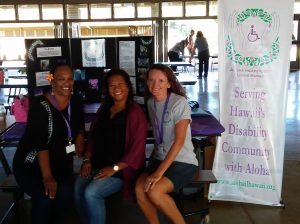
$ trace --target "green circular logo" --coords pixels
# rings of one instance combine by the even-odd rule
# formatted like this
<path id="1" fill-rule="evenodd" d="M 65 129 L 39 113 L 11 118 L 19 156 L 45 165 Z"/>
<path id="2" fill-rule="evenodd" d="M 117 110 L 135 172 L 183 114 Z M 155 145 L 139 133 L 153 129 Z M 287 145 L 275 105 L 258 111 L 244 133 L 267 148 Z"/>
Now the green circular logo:
<path id="1" fill-rule="evenodd" d="M 278 34 L 275 35 L 275 38 L 272 43 L 270 49 L 261 56 L 254 56 L 244 55 L 239 52 L 234 48 L 234 44 L 231 36 L 228 34 L 225 40 L 226 42 L 225 47 L 225 51 L 228 58 L 235 63 L 246 66 L 262 66 L 270 63 L 277 59 L 279 53 L 279 49 L 280 43 Z M 262 9 L 252 8 L 254 9 L 247 9 L 236 15 L 236 19 L 235 21 L 237 25 L 241 24 L 245 21 L 250 18 L 256 17 L 260 19 L 265 23 L 266 23 L 267 27 L 271 27 L 273 20 L 273 16 L 267 12 Z M 249 42 L 254 42 L 260 39 L 260 38 L 254 29 L 254 25 L 252 25 L 251 30 L 248 35 L 247 38 Z"/>

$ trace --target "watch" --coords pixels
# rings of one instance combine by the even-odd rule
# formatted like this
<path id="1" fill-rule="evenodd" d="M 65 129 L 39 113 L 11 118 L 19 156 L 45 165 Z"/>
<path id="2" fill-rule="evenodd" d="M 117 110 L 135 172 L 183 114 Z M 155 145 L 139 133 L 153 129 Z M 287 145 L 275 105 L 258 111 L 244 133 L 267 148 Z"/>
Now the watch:
<path id="1" fill-rule="evenodd" d="M 119 171 L 120 169 L 118 165 L 114 164 L 113 167 L 114 172 L 115 171 Z"/>

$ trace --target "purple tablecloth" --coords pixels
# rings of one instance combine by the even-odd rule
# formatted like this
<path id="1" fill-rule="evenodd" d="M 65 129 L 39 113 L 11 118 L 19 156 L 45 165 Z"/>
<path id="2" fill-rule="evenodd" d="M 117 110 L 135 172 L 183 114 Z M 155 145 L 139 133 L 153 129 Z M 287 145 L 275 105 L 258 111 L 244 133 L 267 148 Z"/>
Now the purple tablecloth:
<path id="1" fill-rule="evenodd" d="M 192 118 L 191 131 L 193 136 L 206 136 L 221 135 L 225 130 L 224 128 L 214 116 L 205 116 L 201 117 L 194 117 Z M 19 140 L 22 136 L 25 130 L 26 124 L 25 122 L 17 122 L 5 130 L 1 135 L 1 139 L 10 140 Z M 89 122 L 93 119 L 93 115 L 87 115 L 89 116 L 85 116 L 85 122 Z"/>
<path id="2" fill-rule="evenodd" d="M 26 126 L 26 122 L 17 122 L 15 123 L 9 127 L 4 131 L 3 132 L 0 137 L 1 139 L 10 140 L 20 140 L 23 135 Z"/>
<path id="3" fill-rule="evenodd" d="M 192 117 L 191 130 L 192 136 L 212 136 L 221 135 L 225 130 L 225 129 L 213 115 L 209 116 L 204 116 L 196 117 Z"/>

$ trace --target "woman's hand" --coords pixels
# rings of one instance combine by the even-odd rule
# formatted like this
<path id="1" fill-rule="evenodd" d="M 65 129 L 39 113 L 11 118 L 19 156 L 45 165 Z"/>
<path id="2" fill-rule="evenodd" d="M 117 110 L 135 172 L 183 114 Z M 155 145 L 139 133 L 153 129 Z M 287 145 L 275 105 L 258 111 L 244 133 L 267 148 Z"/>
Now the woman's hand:
<path id="1" fill-rule="evenodd" d="M 45 178 L 44 177 L 43 182 L 45 189 L 45 195 L 47 195 L 50 199 L 54 199 L 56 195 L 57 191 L 57 183 L 55 179 L 51 176 L 52 177 Z"/>
<path id="2" fill-rule="evenodd" d="M 153 189 L 158 181 L 162 178 L 162 174 L 161 174 L 156 171 L 155 172 L 149 175 L 146 179 L 144 189 L 145 192 L 149 192 L 148 191 Z"/>
<path id="3" fill-rule="evenodd" d="M 101 179 L 107 177 L 113 176 L 116 172 L 117 171 L 113 170 L 113 167 L 108 166 L 106 167 L 105 167 L 98 171 L 96 175 L 95 174 L 94 179 Z"/>
<path id="4" fill-rule="evenodd" d="M 91 170 L 92 166 L 90 161 L 86 161 L 82 163 L 80 171 L 80 174 L 79 174 L 81 177 L 88 178 L 91 172 Z"/>

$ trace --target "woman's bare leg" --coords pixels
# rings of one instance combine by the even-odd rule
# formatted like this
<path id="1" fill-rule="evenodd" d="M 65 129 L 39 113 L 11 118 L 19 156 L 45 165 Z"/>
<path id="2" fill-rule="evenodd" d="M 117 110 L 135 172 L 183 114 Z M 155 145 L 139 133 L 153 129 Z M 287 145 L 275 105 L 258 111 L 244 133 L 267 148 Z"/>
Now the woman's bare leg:
<path id="1" fill-rule="evenodd" d="M 159 224 L 159 220 L 156 207 L 151 201 L 148 197 L 147 194 L 144 189 L 146 179 L 148 175 L 146 174 L 142 174 L 138 179 L 136 183 L 135 189 L 137 198 L 137 202 L 139 206 L 144 214 L 146 218 L 150 224 Z"/>
<path id="2" fill-rule="evenodd" d="M 168 194 L 173 191 L 173 184 L 168 178 L 164 177 L 162 177 L 156 184 L 153 189 L 149 190 L 147 193 L 148 198 L 151 200 L 152 204 L 153 204 L 161 211 L 175 224 L 185 224 L 185 221 L 182 215 L 178 209 L 174 201 L 170 195 Z"/>

